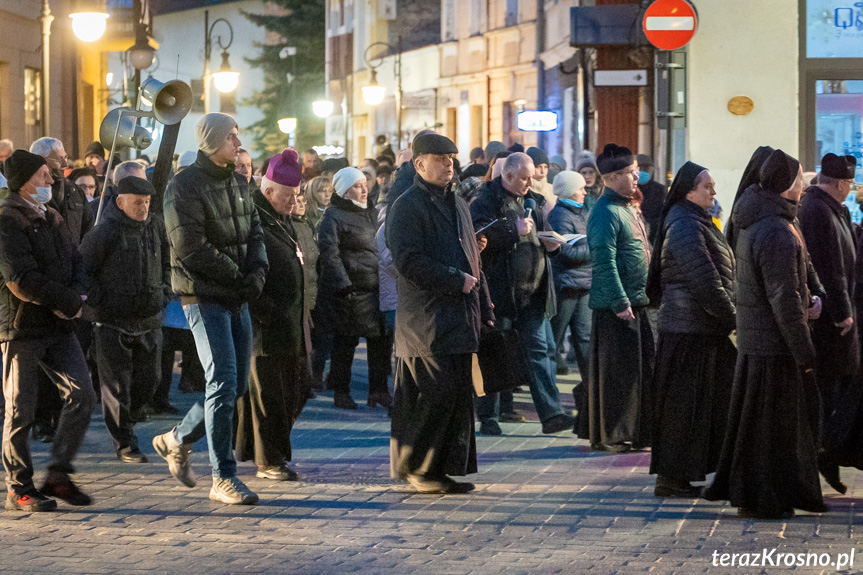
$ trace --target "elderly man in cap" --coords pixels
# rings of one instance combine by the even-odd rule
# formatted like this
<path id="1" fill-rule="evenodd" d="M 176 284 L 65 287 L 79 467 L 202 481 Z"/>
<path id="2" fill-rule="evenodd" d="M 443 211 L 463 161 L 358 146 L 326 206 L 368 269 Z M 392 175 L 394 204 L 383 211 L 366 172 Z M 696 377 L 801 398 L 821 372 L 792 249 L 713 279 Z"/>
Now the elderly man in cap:
<path id="1" fill-rule="evenodd" d="M 859 440 L 843 445 L 859 406 L 859 399 L 850 403 L 845 393 L 855 383 L 853 378 L 859 365 L 858 329 L 856 325 L 855 287 L 856 239 L 848 209 L 843 203 L 850 192 L 854 183 L 856 160 L 854 156 L 838 156 L 830 152 L 822 158 L 818 185 L 808 188 L 800 204 L 798 215 L 802 232 L 814 267 L 826 293 L 823 299 L 823 312 L 814 322 L 812 337 L 817 359 L 815 373 L 821 398 L 824 433 L 822 449 L 819 455 L 819 469 L 832 488 L 844 494 L 847 487 L 839 479 L 839 465 L 850 465 L 849 458 L 860 452 L 861 445 Z"/>
<path id="2" fill-rule="evenodd" d="M 395 344 L 398 361 L 392 419 L 390 458 L 392 477 L 408 480 L 419 493 L 464 493 L 475 488 L 472 483 L 454 481 L 451 477 L 477 472 L 473 409 L 472 354 L 477 351 L 481 324 L 493 324 L 493 312 L 480 282 L 481 275 L 479 253 L 467 204 L 455 193 L 453 159 L 459 150 L 447 137 L 432 133 L 419 136 L 413 142 L 413 162 L 417 172 L 414 184 L 390 208 L 386 231 L 387 239 L 398 274 L 398 300 L 396 312 Z"/>
<path id="3" fill-rule="evenodd" d="M 55 496 L 73 505 L 88 505 L 92 500 L 77 488 L 68 475 L 74 471 L 72 463 L 88 427 L 95 397 L 83 352 L 74 334 L 71 319 L 81 316 L 87 279 L 86 272 L 75 243 L 58 212 L 50 207 L 52 178 L 51 171 L 43 157 L 17 149 L 6 162 L 9 193 L 0 200 L 0 348 L 3 359 L 3 388 L 5 403 L 2 454 L 8 493 L 4 506 L 9 510 L 46 511 L 56 508 Z M 52 446 L 49 472 L 42 490 L 35 489 L 29 439 L 38 400 L 38 377 L 43 371 L 64 397 L 56 437 Z"/>
<path id="4" fill-rule="evenodd" d="M 235 119 L 225 114 L 211 113 L 201 117 L 196 124 L 196 137 L 199 149 L 195 163 L 173 178 L 164 196 L 164 217 L 171 248 L 172 287 L 180 296 L 207 379 L 204 405 L 196 403 L 177 427 L 152 439 L 156 452 L 167 460 L 171 474 L 185 486 L 194 487 L 196 483 L 191 471 L 189 459 L 192 444 L 207 435 L 213 477 L 210 499 L 228 504 L 256 504 L 259 498 L 236 476 L 236 463 L 232 451 L 235 401 L 246 390 L 252 349 L 252 329 L 248 303 L 257 299 L 263 290 L 268 265 L 260 220 L 245 179 L 234 171 L 241 144 Z"/>
<path id="5" fill-rule="evenodd" d="M 593 316 L 588 385 L 589 437 L 593 449 L 620 452 L 650 445 L 651 405 L 650 392 L 655 351 L 653 337 L 646 310 L 648 300 L 646 286 L 650 252 L 646 229 L 632 202 L 637 190 L 638 164 L 629 149 L 608 143 L 596 162 L 605 183 L 605 190 L 591 211 L 586 229 L 592 264 L 592 280 L 589 298 Z"/>
<path id="6" fill-rule="evenodd" d="M 269 266 L 268 277 L 261 297 L 250 304 L 254 338 L 254 347 L 248 391 L 237 401 L 238 424 L 235 445 L 236 456 L 239 461 L 253 460 L 257 466 L 256 477 L 277 481 L 297 480 L 297 473 L 286 464 L 292 457 L 290 437 L 292 427 L 305 402 L 310 385 L 305 357 L 308 340 L 304 331 L 304 259 L 290 216 L 296 205 L 303 175 L 296 151 L 289 148 L 270 159 L 261 187 L 253 195 L 263 228 Z"/>
<path id="7" fill-rule="evenodd" d="M 162 313 L 170 298 L 170 252 L 163 225 L 159 217 L 149 212 L 150 202 L 156 191 L 146 179 L 127 177 L 118 181 L 116 194 L 105 207 L 102 222 L 86 235 L 81 246 L 81 253 L 92 279 L 87 306 L 93 308 L 95 323 L 94 333 L 104 421 L 113 440 L 117 458 L 126 463 L 144 463 L 148 460 L 141 451 L 133 427 L 135 422 L 132 416 L 148 403 L 160 378 L 162 334 Z"/>

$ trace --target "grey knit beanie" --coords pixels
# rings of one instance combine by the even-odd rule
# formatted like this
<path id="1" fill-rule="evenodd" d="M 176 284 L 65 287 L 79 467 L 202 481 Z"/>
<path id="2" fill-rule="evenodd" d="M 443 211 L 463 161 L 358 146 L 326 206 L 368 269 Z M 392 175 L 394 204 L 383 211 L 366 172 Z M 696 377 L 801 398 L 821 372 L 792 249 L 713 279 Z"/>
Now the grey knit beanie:
<path id="1" fill-rule="evenodd" d="M 238 126 L 236 122 L 231 116 L 221 113 L 210 113 L 202 116 L 196 124 L 196 138 L 199 149 L 207 155 L 210 155 L 217 151 L 227 139 L 232 129 Z"/>

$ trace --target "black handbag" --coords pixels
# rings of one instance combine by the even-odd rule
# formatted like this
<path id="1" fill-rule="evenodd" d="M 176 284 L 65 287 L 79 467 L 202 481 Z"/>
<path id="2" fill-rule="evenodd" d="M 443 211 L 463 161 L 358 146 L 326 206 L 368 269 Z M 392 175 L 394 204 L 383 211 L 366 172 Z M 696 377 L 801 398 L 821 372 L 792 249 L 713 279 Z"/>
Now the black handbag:
<path id="1" fill-rule="evenodd" d="M 487 394 L 510 391 L 523 384 L 529 384 L 530 378 L 527 363 L 521 344 L 518 332 L 514 329 L 501 330 L 491 329 L 483 332 L 480 337 L 479 348 L 477 357 L 483 381 L 483 391 Z"/>

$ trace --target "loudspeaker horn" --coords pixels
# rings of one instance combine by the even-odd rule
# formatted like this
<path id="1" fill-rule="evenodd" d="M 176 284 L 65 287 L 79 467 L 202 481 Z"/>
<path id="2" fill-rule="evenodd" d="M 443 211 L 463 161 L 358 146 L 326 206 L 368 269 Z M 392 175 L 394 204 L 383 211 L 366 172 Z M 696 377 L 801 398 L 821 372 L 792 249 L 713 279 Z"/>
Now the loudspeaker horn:
<path id="1" fill-rule="evenodd" d="M 137 118 L 140 114 L 125 106 L 124 108 L 116 108 L 108 112 L 100 125 L 100 141 L 105 149 L 133 148 L 138 150 L 142 150 L 152 145 L 152 138 L 150 132 L 137 124 Z"/>
<path id="2" fill-rule="evenodd" d="M 141 87 L 141 97 L 152 105 L 152 113 L 156 120 L 165 125 L 172 125 L 178 123 L 188 114 L 192 107 L 193 99 L 192 89 L 184 82 L 179 80 L 173 80 L 163 83 L 149 76 L 143 83 Z"/>

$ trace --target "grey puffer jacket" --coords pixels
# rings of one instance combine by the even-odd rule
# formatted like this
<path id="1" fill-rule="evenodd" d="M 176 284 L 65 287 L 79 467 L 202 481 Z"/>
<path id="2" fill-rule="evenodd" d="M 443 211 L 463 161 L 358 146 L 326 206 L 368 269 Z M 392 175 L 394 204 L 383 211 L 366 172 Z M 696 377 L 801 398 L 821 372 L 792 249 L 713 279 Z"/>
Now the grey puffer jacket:
<path id="1" fill-rule="evenodd" d="M 658 331 L 665 333 L 690 333 L 726 335 L 735 329 L 735 258 L 726 240 L 704 209 L 689 201 L 684 201 L 671 207 L 665 219 L 665 234 L 661 252 L 661 303 L 659 312 Z"/>

